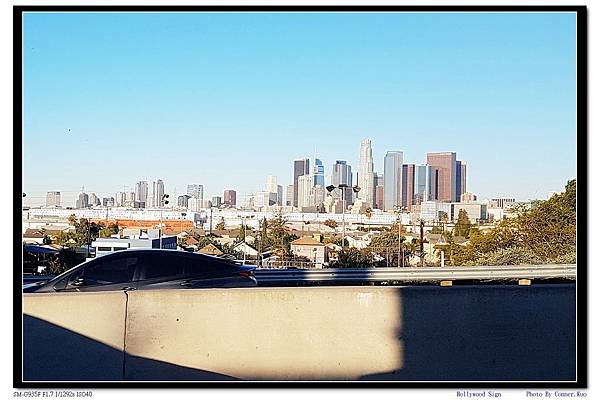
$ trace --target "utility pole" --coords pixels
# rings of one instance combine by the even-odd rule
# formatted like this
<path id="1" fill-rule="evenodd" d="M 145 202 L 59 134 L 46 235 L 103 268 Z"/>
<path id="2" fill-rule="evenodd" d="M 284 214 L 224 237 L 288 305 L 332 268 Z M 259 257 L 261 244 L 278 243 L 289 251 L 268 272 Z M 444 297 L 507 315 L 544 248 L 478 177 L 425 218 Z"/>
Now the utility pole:
<path id="1" fill-rule="evenodd" d="M 420 266 L 423 267 L 424 265 L 424 246 L 423 242 L 424 230 L 424 221 L 422 220 L 420 220 Z"/>

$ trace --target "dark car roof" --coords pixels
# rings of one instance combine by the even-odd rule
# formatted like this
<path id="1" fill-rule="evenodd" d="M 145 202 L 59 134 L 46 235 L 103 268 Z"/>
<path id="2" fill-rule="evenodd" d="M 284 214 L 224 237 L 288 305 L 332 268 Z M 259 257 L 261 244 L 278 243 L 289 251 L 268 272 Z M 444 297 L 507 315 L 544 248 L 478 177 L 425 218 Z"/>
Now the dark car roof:
<path id="1" fill-rule="evenodd" d="M 206 263 L 208 268 L 213 267 L 225 268 L 231 271 L 251 271 L 256 269 L 256 266 L 244 265 L 238 265 L 228 260 L 212 256 L 197 253 L 193 253 L 179 250 L 169 249 L 127 249 L 108 254 L 88 260 L 66 271 L 50 280 L 45 284 L 50 284 L 62 279 L 62 277 L 86 264 L 102 259 L 108 259 L 126 254 L 167 254 L 176 257 L 185 257 L 191 260 Z"/>

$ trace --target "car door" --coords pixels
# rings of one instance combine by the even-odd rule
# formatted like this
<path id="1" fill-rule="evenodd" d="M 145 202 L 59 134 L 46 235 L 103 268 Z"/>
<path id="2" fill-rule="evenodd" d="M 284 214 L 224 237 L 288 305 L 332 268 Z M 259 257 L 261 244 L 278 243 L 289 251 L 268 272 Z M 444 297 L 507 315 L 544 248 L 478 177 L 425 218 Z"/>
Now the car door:
<path id="1" fill-rule="evenodd" d="M 103 256 L 79 269 L 68 277 L 65 287 L 60 291 L 72 291 L 85 292 L 119 290 L 132 290 L 137 288 L 138 277 L 141 264 L 141 258 L 139 254 L 131 253 L 123 253 L 119 254 Z"/>
<path id="2" fill-rule="evenodd" d="M 184 272 L 185 261 L 184 252 L 167 251 L 163 252 L 148 252 L 144 254 L 137 283 L 139 289 L 165 288 L 176 287 L 181 286 Z"/>

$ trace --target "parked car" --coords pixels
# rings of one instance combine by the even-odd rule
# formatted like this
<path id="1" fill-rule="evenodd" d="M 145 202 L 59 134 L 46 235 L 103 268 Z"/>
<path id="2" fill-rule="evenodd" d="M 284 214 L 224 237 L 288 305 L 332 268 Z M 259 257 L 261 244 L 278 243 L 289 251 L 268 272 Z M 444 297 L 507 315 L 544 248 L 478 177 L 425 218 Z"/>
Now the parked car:
<path id="1" fill-rule="evenodd" d="M 211 256 L 175 250 L 153 249 L 125 250 L 102 256 L 83 263 L 46 282 L 24 285 L 23 292 L 93 292 L 97 291 L 184 288 L 215 288 L 256 286 L 257 283 L 253 272 L 256 267 L 240 265 Z"/>

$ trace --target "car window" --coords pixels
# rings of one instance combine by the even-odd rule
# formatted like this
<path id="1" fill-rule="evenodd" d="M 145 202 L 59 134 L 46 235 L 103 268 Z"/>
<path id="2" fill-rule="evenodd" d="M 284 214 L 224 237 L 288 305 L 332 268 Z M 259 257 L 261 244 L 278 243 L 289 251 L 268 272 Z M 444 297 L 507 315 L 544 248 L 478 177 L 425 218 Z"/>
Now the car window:
<path id="1" fill-rule="evenodd" d="M 201 276 L 211 276 L 216 273 L 218 274 L 226 272 L 229 273 L 231 270 L 236 268 L 236 265 L 223 260 L 207 256 L 193 255 L 189 255 L 185 268 L 185 273 Z"/>
<path id="2" fill-rule="evenodd" d="M 71 276 L 70 283 L 80 277 L 90 280 L 91 284 L 103 285 L 116 283 L 131 282 L 134 277 L 134 273 L 139 261 L 139 255 L 125 255 L 117 257 L 103 257 L 96 260 L 83 268 L 79 274 L 75 274 Z"/>
<path id="3" fill-rule="evenodd" d="M 170 277 L 183 274 L 184 268 L 185 258 L 178 254 L 146 254 L 144 260 L 144 268 L 143 279 L 153 279 L 166 277 Z"/>

